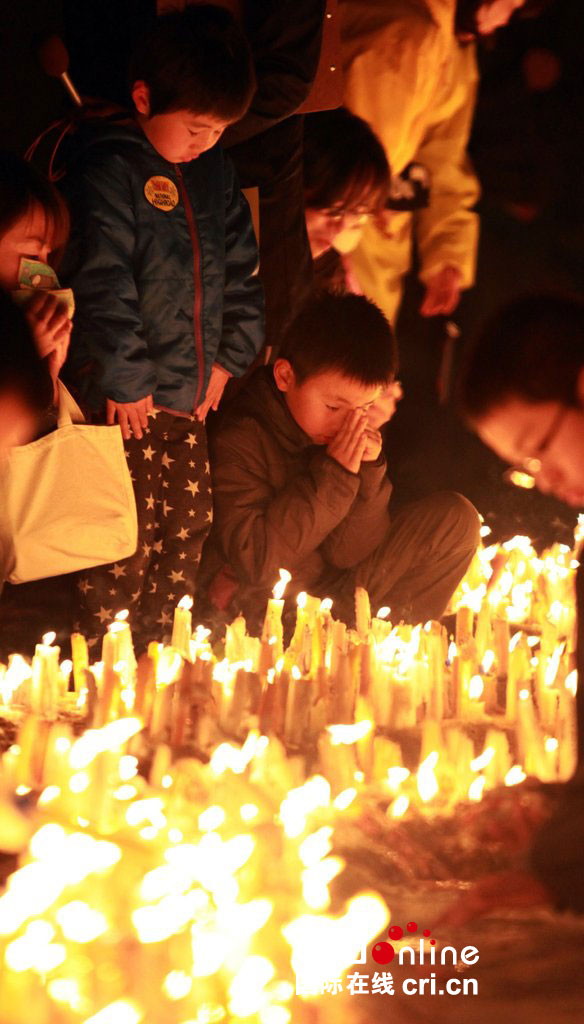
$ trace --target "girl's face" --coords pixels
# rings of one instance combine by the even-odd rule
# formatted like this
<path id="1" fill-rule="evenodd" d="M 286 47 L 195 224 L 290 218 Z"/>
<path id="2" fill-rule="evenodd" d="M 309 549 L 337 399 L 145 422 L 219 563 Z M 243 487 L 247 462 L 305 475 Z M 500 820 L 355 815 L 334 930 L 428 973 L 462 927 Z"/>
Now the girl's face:
<path id="1" fill-rule="evenodd" d="M 315 259 L 334 246 L 341 235 L 349 234 L 351 238 L 355 235 L 354 244 L 350 246 L 343 246 L 341 251 L 347 251 L 358 243 L 363 224 L 367 218 L 368 210 L 362 206 L 355 209 L 346 209 L 341 204 L 329 209 L 305 208 L 305 214 L 307 230 L 312 255 Z"/>
<path id="2" fill-rule="evenodd" d="M 0 236 L 0 285 L 7 290 L 15 290 L 18 286 L 19 266 L 21 257 L 33 259 L 46 263 L 52 247 L 47 215 L 40 204 L 32 204 L 28 211 L 15 222 L 5 233 Z"/>

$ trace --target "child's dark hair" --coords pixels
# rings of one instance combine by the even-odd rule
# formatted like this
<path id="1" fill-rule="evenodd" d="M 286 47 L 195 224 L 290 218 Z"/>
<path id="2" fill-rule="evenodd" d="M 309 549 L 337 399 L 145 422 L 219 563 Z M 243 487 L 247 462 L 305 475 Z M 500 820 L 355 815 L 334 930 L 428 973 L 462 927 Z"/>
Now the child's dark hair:
<path id="1" fill-rule="evenodd" d="M 208 4 L 187 6 L 184 11 L 173 11 L 158 18 L 137 45 L 130 63 L 130 87 L 137 81 L 144 81 L 150 90 L 150 116 L 185 109 L 197 114 L 211 114 L 227 121 L 234 121 L 242 117 L 249 105 L 255 89 L 255 77 L 251 52 L 244 34 L 231 15 L 224 9 Z"/>
<path id="2" fill-rule="evenodd" d="M 347 209 L 361 206 L 372 212 L 377 212 L 385 206 L 390 186 L 390 169 L 382 144 L 366 122 L 343 107 L 307 115 L 304 122 L 304 172 L 305 206 L 315 209 L 326 209 L 337 206 Z"/>
<path id="3" fill-rule="evenodd" d="M 0 395 L 8 394 L 21 400 L 32 413 L 43 414 L 50 406 L 53 399 L 53 384 L 46 361 L 40 359 L 25 317 L 6 292 L 0 289 Z"/>
<path id="4" fill-rule="evenodd" d="M 393 379 L 397 370 L 397 350 L 391 326 L 377 306 L 364 296 L 352 294 L 338 295 L 324 292 L 314 296 L 307 302 L 289 328 L 278 356 L 289 361 L 293 368 L 298 384 L 308 378 L 327 371 L 334 371 L 365 385 L 385 385 Z"/>
<path id="5" fill-rule="evenodd" d="M 26 216 L 35 204 L 43 209 L 46 219 L 45 229 L 49 238 L 53 253 L 60 254 L 66 242 L 69 232 L 69 214 L 65 201 L 56 188 L 29 163 L 12 153 L 0 151 L 0 237 L 10 230 L 18 220 Z"/>
<path id="6" fill-rule="evenodd" d="M 514 397 L 533 402 L 559 401 L 569 406 L 578 405 L 577 381 L 580 370 L 584 367 L 584 301 L 578 297 L 550 294 L 525 296 L 511 302 L 492 318 L 466 358 L 458 389 L 458 404 L 462 415 L 471 423 L 477 423 L 495 407 Z"/>

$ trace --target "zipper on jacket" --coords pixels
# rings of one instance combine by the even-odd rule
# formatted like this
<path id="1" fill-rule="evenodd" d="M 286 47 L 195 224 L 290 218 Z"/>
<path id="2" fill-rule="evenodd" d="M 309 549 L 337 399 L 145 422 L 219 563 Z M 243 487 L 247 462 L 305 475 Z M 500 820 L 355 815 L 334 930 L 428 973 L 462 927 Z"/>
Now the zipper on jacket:
<path id="1" fill-rule="evenodd" d="M 195 347 L 199 365 L 199 372 L 197 389 L 194 401 L 193 413 L 198 406 L 204 381 L 205 367 L 201 320 L 202 292 L 201 259 L 201 253 L 198 233 L 192 207 L 180 168 L 174 164 L 184 205 L 193 253 L 194 299 L 194 310 L 193 314 Z"/>

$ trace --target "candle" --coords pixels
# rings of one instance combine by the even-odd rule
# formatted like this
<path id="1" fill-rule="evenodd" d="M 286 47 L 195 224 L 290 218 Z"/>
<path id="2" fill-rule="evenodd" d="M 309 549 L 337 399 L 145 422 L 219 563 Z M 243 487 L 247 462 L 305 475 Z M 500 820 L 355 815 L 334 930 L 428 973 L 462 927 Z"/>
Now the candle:
<path id="1" fill-rule="evenodd" d="M 193 601 L 192 597 L 185 595 L 178 603 L 175 609 L 174 614 L 173 627 L 171 641 L 171 646 L 175 648 L 185 660 L 190 660 L 191 656 L 192 614 Z"/>
<path id="2" fill-rule="evenodd" d="M 60 648 L 53 645 L 56 634 L 52 632 L 44 635 L 41 644 L 36 645 L 32 665 L 32 675 L 31 708 L 33 712 L 54 720 L 57 715 L 59 695 L 59 660 Z"/>
<path id="3" fill-rule="evenodd" d="M 80 692 L 85 683 L 84 673 L 89 666 L 89 661 L 87 645 L 85 637 L 80 633 L 74 632 L 71 636 L 71 645 L 73 668 L 73 678 L 75 691 Z"/>
<path id="4" fill-rule="evenodd" d="M 359 586 L 355 588 L 355 615 L 356 629 L 362 641 L 368 638 L 371 628 L 371 612 L 369 595 L 366 589 Z"/>
<path id="5" fill-rule="evenodd" d="M 275 643 L 271 642 L 273 649 L 272 654 L 275 661 L 283 654 L 283 635 L 282 616 L 284 605 L 283 597 L 287 585 L 291 578 L 291 574 L 285 569 L 280 568 L 279 573 L 280 580 L 273 588 L 273 597 L 268 600 L 261 638 L 263 644 L 270 644 L 271 639 L 275 637 Z"/>

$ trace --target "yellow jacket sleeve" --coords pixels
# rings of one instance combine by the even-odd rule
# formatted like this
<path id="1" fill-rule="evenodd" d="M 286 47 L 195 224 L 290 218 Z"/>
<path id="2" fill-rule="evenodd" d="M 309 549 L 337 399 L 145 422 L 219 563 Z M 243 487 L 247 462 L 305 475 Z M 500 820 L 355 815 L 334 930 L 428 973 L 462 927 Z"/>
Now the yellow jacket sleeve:
<path id="1" fill-rule="evenodd" d="M 448 83 L 450 87 L 442 105 L 438 102 L 415 158 L 428 169 L 430 177 L 430 199 L 428 207 L 418 210 L 415 215 L 415 234 L 420 262 L 420 278 L 425 281 L 445 266 L 452 265 L 461 270 L 463 287 L 469 287 L 474 281 L 479 225 L 478 215 L 471 210 L 479 197 L 479 185 L 466 150 L 473 115 L 477 81 L 474 47 L 461 48 L 456 45 L 452 53 L 454 83 Z"/>
<path id="2" fill-rule="evenodd" d="M 432 181 L 430 205 L 416 214 L 416 236 L 421 262 L 421 277 L 425 279 L 444 266 L 452 264 L 460 268 L 465 286 L 473 281 L 479 218 L 471 211 L 480 191 L 465 150 L 472 120 L 477 78 L 474 46 L 460 48 L 453 31 L 454 2 L 433 0 L 340 0 L 341 25 L 345 82 L 345 102 L 353 112 L 366 119 L 383 143 L 393 174 L 400 174 L 413 159 L 425 165 Z"/>

